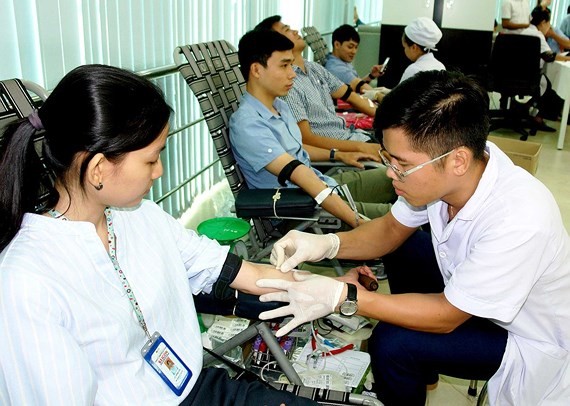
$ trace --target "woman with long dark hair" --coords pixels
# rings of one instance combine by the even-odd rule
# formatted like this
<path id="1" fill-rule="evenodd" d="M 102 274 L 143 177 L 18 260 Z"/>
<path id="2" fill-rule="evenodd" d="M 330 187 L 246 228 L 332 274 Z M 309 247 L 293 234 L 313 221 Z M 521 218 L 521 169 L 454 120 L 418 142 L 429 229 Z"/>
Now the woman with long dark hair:
<path id="1" fill-rule="evenodd" d="M 258 382 L 231 381 L 224 369 L 202 368 L 202 344 L 192 294 L 214 291 L 217 297 L 226 296 L 229 287 L 260 295 L 268 290 L 256 286 L 257 279 L 269 277 L 293 280 L 292 274 L 245 262 L 217 243 L 186 229 L 152 202 L 142 199 L 162 172 L 160 153 L 165 147 L 171 110 L 156 86 L 128 71 L 103 65 L 89 65 L 76 68 L 65 76 L 38 110 L 5 129 L 0 155 L 0 404 L 222 404 L 251 404 L 252 400 L 273 404 L 314 404 L 290 394 L 269 389 Z M 38 209 L 39 182 L 43 169 L 34 148 L 35 134 L 44 129 L 43 162 L 55 179 L 46 207 Z"/>

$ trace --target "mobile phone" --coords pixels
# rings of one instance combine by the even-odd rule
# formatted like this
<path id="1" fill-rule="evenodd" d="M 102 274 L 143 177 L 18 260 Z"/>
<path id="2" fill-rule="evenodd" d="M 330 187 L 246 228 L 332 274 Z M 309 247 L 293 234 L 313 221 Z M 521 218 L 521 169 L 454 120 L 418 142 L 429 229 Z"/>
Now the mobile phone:
<path id="1" fill-rule="evenodd" d="M 388 64 L 390 60 L 390 57 L 386 57 L 386 58 L 383 63 L 382 65 L 381 72 L 384 72 L 385 71 Z"/>

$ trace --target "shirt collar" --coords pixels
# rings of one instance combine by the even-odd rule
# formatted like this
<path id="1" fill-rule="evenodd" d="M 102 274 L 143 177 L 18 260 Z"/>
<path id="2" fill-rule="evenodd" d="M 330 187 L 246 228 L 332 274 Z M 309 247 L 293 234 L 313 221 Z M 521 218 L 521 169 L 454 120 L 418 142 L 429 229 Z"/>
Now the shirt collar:
<path id="1" fill-rule="evenodd" d="M 271 118 L 279 118 L 279 116 L 270 111 L 261 101 L 246 91 L 242 96 L 241 103 L 251 106 L 261 117 L 267 120 Z M 286 104 L 282 99 L 276 98 L 273 103 L 273 107 L 282 115 Z"/>
<path id="2" fill-rule="evenodd" d="M 472 220 L 480 210 L 481 207 L 491 194 L 497 181 L 499 172 L 499 161 L 497 156 L 498 148 L 491 144 L 487 143 L 485 150 L 489 157 L 484 171 L 477 187 L 474 193 L 457 215 L 457 219 L 468 220 Z"/>

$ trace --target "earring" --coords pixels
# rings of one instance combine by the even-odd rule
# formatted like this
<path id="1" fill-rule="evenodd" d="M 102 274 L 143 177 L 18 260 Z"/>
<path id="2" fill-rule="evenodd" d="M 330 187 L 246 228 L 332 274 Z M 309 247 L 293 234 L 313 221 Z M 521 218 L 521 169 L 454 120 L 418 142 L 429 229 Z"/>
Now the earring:
<path id="1" fill-rule="evenodd" d="M 97 185 L 93 187 L 98 191 L 102 190 L 103 186 L 103 185 L 101 182 Z"/>

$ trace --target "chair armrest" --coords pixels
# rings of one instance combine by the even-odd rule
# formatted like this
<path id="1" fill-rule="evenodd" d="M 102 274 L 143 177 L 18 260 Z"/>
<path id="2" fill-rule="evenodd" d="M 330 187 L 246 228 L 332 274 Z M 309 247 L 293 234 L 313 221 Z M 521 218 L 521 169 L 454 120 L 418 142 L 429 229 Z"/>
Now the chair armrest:
<path id="1" fill-rule="evenodd" d="M 352 169 L 359 170 L 359 168 L 348 166 L 342 162 L 333 162 L 323 161 L 315 162 L 311 161 L 311 166 L 318 168 L 333 168 Z M 359 161 L 364 165 L 365 169 L 372 169 L 377 168 L 385 166 L 378 162 L 372 161 Z"/>
<path id="2" fill-rule="evenodd" d="M 273 197 L 275 196 L 277 189 L 247 189 L 240 191 L 235 200 L 236 215 L 241 218 L 264 217 L 272 217 L 276 216 L 283 217 L 309 217 L 314 215 L 316 204 L 315 200 L 300 188 L 283 188 L 279 189 L 280 198 L 275 203 Z"/>

